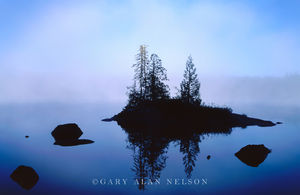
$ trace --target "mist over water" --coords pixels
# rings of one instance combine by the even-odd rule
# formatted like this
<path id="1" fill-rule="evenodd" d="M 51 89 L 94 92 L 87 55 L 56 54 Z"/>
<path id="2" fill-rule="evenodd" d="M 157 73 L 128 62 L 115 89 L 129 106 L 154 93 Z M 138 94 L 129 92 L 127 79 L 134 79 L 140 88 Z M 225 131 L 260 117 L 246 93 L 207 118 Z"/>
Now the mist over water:
<path id="1" fill-rule="evenodd" d="M 86 72 L 69 73 L 65 73 L 49 74 L 7 74 L 0 78 L 0 88 L 1 90 L 0 103 L 27 103 L 40 102 L 81 103 L 108 103 L 126 104 L 127 98 L 127 87 L 132 84 L 132 75 L 127 75 L 120 76 L 114 75 L 101 75 L 101 73 L 84 73 Z M 201 97 L 206 104 L 210 104 L 230 106 L 249 104 L 274 105 L 281 105 L 300 106 L 300 92 L 298 89 L 300 82 L 300 75 L 290 75 L 279 77 L 253 77 L 231 76 L 210 76 L 199 74 L 199 80 L 201 84 L 200 91 Z M 177 89 L 182 78 L 182 75 L 171 75 L 168 82 L 172 96 L 176 96 Z M 198 72 L 202 71 L 198 69 Z"/>

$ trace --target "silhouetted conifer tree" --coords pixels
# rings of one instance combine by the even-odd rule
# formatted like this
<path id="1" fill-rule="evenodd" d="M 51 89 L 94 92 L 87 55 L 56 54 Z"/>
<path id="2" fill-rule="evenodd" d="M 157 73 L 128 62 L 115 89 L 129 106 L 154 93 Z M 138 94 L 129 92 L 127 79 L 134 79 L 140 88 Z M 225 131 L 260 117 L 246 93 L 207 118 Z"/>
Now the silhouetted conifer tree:
<path id="1" fill-rule="evenodd" d="M 152 54 L 149 61 L 148 57 L 148 53 L 145 45 L 141 45 L 139 51 L 139 52 L 136 56 L 136 63 L 133 65 L 134 69 L 134 84 L 131 88 L 130 86 L 128 94 L 129 98 L 127 107 L 132 107 L 136 106 L 140 102 L 147 100 L 151 101 L 159 99 L 169 99 L 169 87 L 163 82 L 167 80 L 166 69 L 162 65 L 161 60 L 157 54 Z"/>
<path id="2" fill-rule="evenodd" d="M 200 84 L 198 78 L 197 79 L 196 69 L 191 56 L 189 56 L 187 61 L 186 64 L 186 68 L 184 72 L 184 77 L 180 85 L 179 98 L 183 101 L 188 103 L 199 104 L 200 106 L 201 102 L 200 93 Z"/>
<path id="3" fill-rule="evenodd" d="M 139 52 L 136 56 L 136 64 L 133 65 L 135 73 L 134 78 L 135 82 L 137 82 L 139 86 L 139 94 L 140 98 L 145 99 L 146 97 L 146 93 L 147 77 L 148 77 L 147 75 L 149 63 L 148 57 L 148 53 L 145 45 L 141 45 L 139 51 Z"/>
<path id="4" fill-rule="evenodd" d="M 147 81 L 146 91 L 147 95 L 147 99 L 150 100 L 165 99 L 169 98 L 169 87 L 163 82 L 168 80 L 167 77 L 166 70 L 162 65 L 161 59 L 159 58 L 157 54 L 152 54 L 150 58 L 149 69 Z"/>

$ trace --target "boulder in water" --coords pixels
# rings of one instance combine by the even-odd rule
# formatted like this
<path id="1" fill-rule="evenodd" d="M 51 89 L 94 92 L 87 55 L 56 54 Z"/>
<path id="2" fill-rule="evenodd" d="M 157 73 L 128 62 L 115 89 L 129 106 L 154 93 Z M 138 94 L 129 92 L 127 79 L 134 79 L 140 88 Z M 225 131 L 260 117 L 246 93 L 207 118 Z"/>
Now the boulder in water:
<path id="1" fill-rule="evenodd" d="M 56 141 L 67 140 L 77 140 L 83 133 L 80 128 L 79 128 L 77 124 L 73 123 L 69 123 L 69 124 L 58 125 L 51 133 L 54 138 Z"/>
<path id="2" fill-rule="evenodd" d="M 12 180 L 13 180 L 17 183 L 23 188 L 27 190 L 29 190 L 34 186 L 35 186 L 39 179 L 39 177 L 38 175 L 33 168 L 27 166 L 21 165 L 15 170 L 14 171 L 10 176 Z"/>
<path id="3" fill-rule="evenodd" d="M 248 165 L 248 166 L 257 167 L 265 160 L 267 156 L 271 151 L 271 150 L 267 148 L 262 144 L 258 145 L 248 145 L 239 150 L 236 154 L 235 152 L 235 156 L 244 163 Z"/>
<path id="4" fill-rule="evenodd" d="M 51 133 L 55 140 L 54 145 L 67 146 L 74 146 L 78 145 L 89 144 L 94 143 L 94 141 L 87 139 L 79 139 L 79 138 L 83 133 L 76 123 L 72 123 L 68 124 L 58 125 Z"/>

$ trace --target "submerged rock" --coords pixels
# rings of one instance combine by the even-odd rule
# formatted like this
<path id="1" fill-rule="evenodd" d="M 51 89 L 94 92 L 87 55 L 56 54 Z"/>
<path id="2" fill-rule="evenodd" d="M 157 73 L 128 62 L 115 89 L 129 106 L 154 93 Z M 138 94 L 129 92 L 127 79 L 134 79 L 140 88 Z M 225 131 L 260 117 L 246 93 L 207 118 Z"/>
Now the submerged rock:
<path id="1" fill-rule="evenodd" d="M 248 145 L 239 150 L 236 154 L 235 152 L 235 156 L 244 163 L 248 165 L 248 166 L 257 167 L 265 160 L 267 156 L 271 151 L 271 150 L 267 148 L 262 144 L 260 145 Z"/>
<path id="2" fill-rule="evenodd" d="M 55 140 L 54 144 L 56 145 L 67 146 L 73 146 L 78 145 L 89 144 L 94 143 L 94 141 L 87 139 L 79 139 L 79 137 L 83 134 L 82 130 L 78 127 L 78 125 L 74 123 L 72 123 L 68 124 L 58 125 L 51 133 Z"/>
<path id="3" fill-rule="evenodd" d="M 17 183 L 23 188 L 27 190 L 29 190 L 34 186 L 35 186 L 39 179 L 39 177 L 35 170 L 32 168 L 27 166 L 21 165 L 10 175 L 11 179 Z"/>

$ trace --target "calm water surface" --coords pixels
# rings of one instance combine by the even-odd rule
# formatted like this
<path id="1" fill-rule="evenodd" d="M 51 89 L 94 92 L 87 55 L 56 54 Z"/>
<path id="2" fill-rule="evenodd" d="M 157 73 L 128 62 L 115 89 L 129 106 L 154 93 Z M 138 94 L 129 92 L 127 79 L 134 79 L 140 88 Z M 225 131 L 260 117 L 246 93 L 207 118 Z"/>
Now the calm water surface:
<path id="1" fill-rule="evenodd" d="M 233 111 L 264 119 L 283 122 L 283 124 L 272 127 L 260 127 L 234 128 L 230 135 L 206 135 L 201 137 L 199 144 L 199 151 L 194 155 L 195 161 L 190 179 L 197 184 L 187 185 L 182 185 L 181 181 L 188 182 L 183 159 L 184 154 L 180 149 L 180 145 L 175 142 L 169 143 L 164 154 L 166 158 L 165 164 L 160 171 L 160 185 L 145 185 L 145 190 L 140 190 L 134 179 L 136 175 L 134 156 L 134 151 L 128 140 L 128 134 L 114 122 L 102 122 L 101 119 L 113 116 L 122 109 L 122 105 L 74 104 L 13 104 L 0 106 L 0 194 L 121 194 L 197 194 L 201 193 L 208 194 L 300 194 L 300 149 L 299 145 L 300 135 L 300 112 L 298 108 L 292 107 L 264 106 L 250 105 L 233 107 Z M 81 137 L 95 141 L 95 143 L 91 144 L 68 147 L 53 145 L 54 140 L 50 133 L 57 125 L 76 122 L 84 133 Z M 256 167 L 249 166 L 240 161 L 234 154 L 247 144 L 263 144 L 268 148 L 272 150 L 263 163 Z M 22 188 L 10 178 L 11 173 L 20 165 L 31 166 L 39 174 L 39 181 L 32 189 L 26 190 Z M 127 185 L 108 185 L 109 178 L 116 179 L 127 179 Z M 172 184 L 167 185 L 167 179 L 180 179 L 179 185 Z M 101 179 L 106 179 L 107 183 L 103 185 L 99 183 Z M 25 138 L 26 134 L 30 138 Z M 212 157 L 208 160 L 208 155 Z"/>

